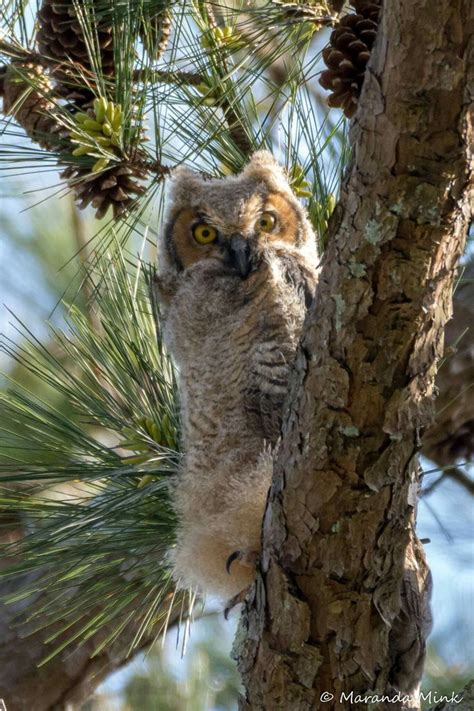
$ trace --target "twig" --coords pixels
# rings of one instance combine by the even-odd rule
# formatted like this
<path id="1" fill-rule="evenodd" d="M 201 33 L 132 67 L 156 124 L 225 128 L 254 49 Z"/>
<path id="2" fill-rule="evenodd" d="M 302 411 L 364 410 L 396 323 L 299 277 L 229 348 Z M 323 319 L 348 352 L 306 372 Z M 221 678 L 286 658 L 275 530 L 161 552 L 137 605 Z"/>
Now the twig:
<path id="1" fill-rule="evenodd" d="M 42 64 L 42 58 L 39 54 L 21 46 L 22 45 L 13 44 L 1 37 L 0 38 L 0 52 L 16 59 L 28 60 L 28 62 Z"/>
<path id="2" fill-rule="evenodd" d="M 80 260 L 84 275 L 80 285 L 83 292 L 85 301 L 85 306 L 89 322 L 94 333 L 98 334 L 102 332 L 102 326 L 96 312 L 93 307 L 93 303 L 95 296 L 95 291 L 90 281 L 87 269 L 87 265 L 90 263 L 89 242 L 86 235 L 84 227 L 84 222 L 79 213 L 74 201 L 73 195 L 69 199 L 72 230 L 77 249 L 77 255 Z"/>
<path id="3" fill-rule="evenodd" d="M 252 151 L 252 144 L 248 137 L 243 124 L 234 107 L 228 97 L 229 92 L 225 92 L 220 98 L 220 105 L 225 115 L 230 135 L 236 145 L 243 154 L 247 157 Z M 214 30 L 218 25 L 211 2 L 202 2 L 209 23 L 209 27 Z M 219 63 L 224 75 L 230 79 L 230 72 L 226 58 L 221 50 L 219 53 Z"/>
<path id="4" fill-rule="evenodd" d="M 200 84 L 205 80 L 202 74 L 195 72 L 175 71 L 155 70 L 151 71 L 141 70 L 135 70 L 133 73 L 133 81 L 139 83 L 139 82 L 148 83 L 161 83 L 172 84 L 172 83 L 196 86 Z"/>
<path id="5" fill-rule="evenodd" d="M 469 494 L 474 495 L 474 481 L 456 465 L 451 465 L 442 470 L 440 467 L 441 475 L 437 479 L 428 486 L 422 490 L 422 496 L 426 496 L 433 492 L 446 478 L 449 478 L 456 482 L 467 490 Z M 474 462 L 464 462 L 463 465 L 467 466 Z M 435 469 L 430 471 L 436 471 Z"/>

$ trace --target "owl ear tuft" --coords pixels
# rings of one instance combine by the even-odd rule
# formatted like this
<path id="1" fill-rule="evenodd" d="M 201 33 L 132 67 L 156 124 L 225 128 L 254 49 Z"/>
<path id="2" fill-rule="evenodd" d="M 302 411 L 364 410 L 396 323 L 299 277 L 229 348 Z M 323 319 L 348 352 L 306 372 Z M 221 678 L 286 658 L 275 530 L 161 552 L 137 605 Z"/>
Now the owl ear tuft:
<path id="1" fill-rule="evenodd" d="M 197 173 L 185 166 L 179 166 L 173 170 L 170 185 L 169 199 L 171 203 L 179 205 L 182 202 L 188 203 L 190 194 L 197 190 L 202 184 L 202 177 Z"/>
<path id="2" fill-rule="evenodd" d="M 267 150 L 261 150 L 254 153 L 251 158 L 243 173 L 247 177 L 263 180 L 271 189 L 289 190 L 288 181 L 283 168 L 279 164 L 272 154 Z"/>

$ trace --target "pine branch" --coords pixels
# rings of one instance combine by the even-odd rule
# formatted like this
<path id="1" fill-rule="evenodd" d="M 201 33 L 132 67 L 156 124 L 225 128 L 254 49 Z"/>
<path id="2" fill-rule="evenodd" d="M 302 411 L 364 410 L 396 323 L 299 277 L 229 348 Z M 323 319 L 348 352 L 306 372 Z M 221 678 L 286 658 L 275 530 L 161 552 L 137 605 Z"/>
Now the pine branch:
<path id="1" fill-rule="evenodd" d="M 93 635 L 103 645 L 128 638 L 131 649 L 161 632 L 170 607 L 183 606 L 185 594 L 174 596 L 172 580 L 164 558 L 174 539 L 174 516 L 168 500 L 168 481 L 180 462 L 177 447 L 178 419 L 174 371 L 155 331 L 143 266 L 132 269 L 118 252 L 114 262 L 98 261 L 100 293 L 93 322 L 72 307 L 69 333 L 52 330 L 58 353 L 66 353 L 75 367 L 67 367 L 27 332 L 27 346 L 14 346 L 5 338 L 1 348 L 68 400 L 71 408 L 66 416 L 18 386 L 0 397 L 2 412 L 0 459 L 1 506 L 6 513 L 21 515 L 29 534 L 3 547 L 3 556 L 13 561 L 0 573 L 14 593 L 9 596 L 11 603 L 40 591 L 38 602 L 28 604 L 28 628 L 31 634 L 39 623 L 43 627 L 51 626 L 49 654 L 60 653 L 63 646 Z M 23 483 L 23 488 L 11 490 L 11 483 Z M 133 619 L 126 612 L 133 600 Z M 95 607 L 100 613 L 95 619 L 90 613 Z M 28 450 L 34 454 L 28 462 Z"/>
<path id="2" fill-rule="evenodd" d="M 457 694 L 453 692 L 452 699 L 444 700 L 440 701 L 436 706 L 431 708 L 430 711 L 471 711 L 474 704 L 474 678 Z"/>

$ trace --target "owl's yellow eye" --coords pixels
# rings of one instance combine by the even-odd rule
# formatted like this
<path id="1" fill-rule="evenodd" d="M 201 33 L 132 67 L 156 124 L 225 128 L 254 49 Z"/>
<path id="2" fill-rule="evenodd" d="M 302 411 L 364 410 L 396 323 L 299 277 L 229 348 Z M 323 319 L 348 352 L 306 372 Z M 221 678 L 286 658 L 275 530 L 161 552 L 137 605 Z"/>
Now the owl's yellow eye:
<path id="1" fill-rule="evenodd" d="M 218 234 L 216 229 L 212 226 L 205 223 L 200 223 L 195 225 L 193 229 L 193 235 L 195 239 L 198 243 L 203 245 L 208 244 L 212 242 L 216 239 Z"/>
<path id="2" fill-rule="evenodd" d="M 257 221 L 256 226 L 258 230 L 265 232 L 271 232 L 274 228 L 276 224 L 276 219 L 273 213 L 269 212 L 264 212 Z"/>

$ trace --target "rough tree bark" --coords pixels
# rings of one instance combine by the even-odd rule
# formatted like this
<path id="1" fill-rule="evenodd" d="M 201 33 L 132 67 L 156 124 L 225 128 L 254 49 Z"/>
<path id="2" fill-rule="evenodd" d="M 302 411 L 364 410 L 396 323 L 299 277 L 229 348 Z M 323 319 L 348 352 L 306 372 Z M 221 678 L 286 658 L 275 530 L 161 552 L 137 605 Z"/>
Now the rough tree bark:
<path id="1" fill-rule="evenodd" d="M 469 0 L 384 0 L 382 19 L 353 130 L 354 160 L 343 190 L 338 222 L 323 260 L 319 286 L 299 355 L 263 531 L 263 551 L 256 585 L 242 618 L 235 650 L 247 693 L 242 709 L 357 709 L 341 694 L 386 691 L 391 673 L 390 628 L 400 609 L 400 588 L 417 486 L 417 458 L 422 430 L 430 422 L 434 391 L 434 376 L 443 351 L 443 328 L 451 313 L 452 287 L 472 212 L 474 131 L 472 105 L 474 4 Z M 323 706 L 320 699 L 325 692 L 332 695 Z"/>

